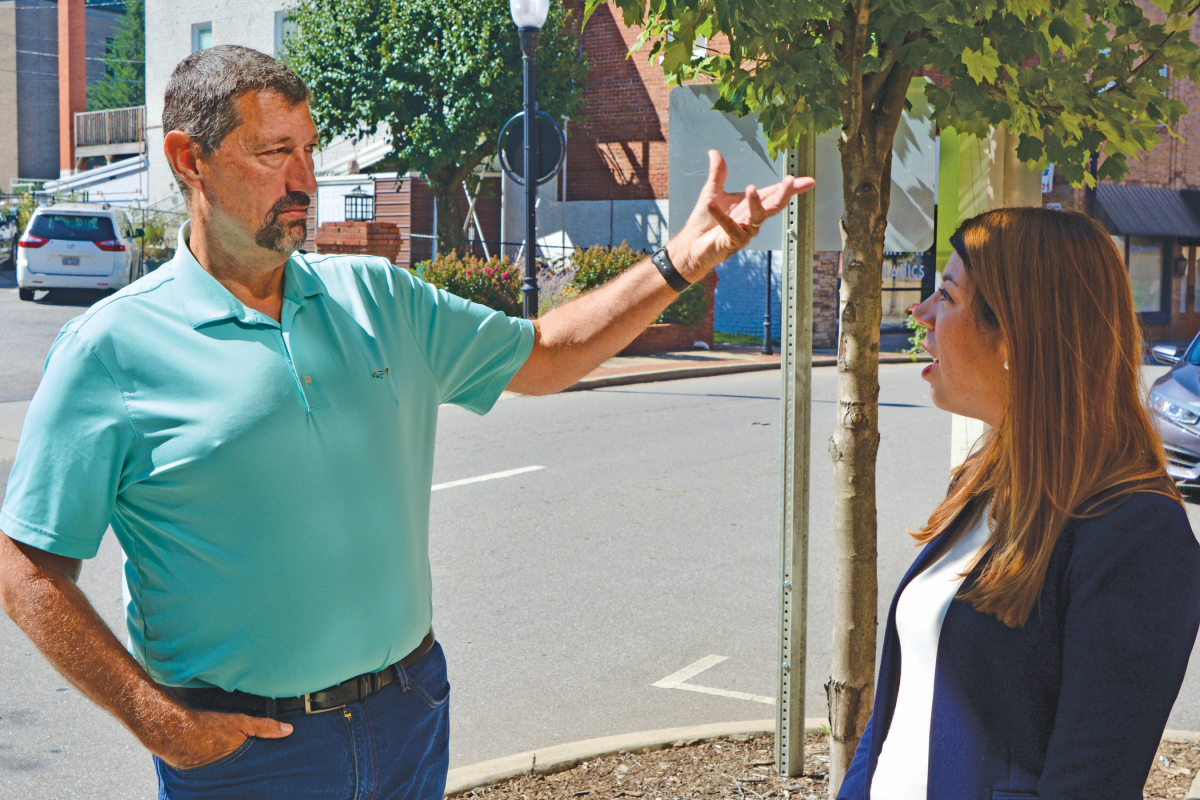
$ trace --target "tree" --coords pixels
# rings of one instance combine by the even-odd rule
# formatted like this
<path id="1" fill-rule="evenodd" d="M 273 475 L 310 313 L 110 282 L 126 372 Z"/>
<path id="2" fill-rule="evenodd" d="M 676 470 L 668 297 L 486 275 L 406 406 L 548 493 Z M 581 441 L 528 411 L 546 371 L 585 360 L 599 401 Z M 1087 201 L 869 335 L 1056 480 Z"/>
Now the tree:
<path id="1" fill-rule="evenodd" d="M 336 134 L 359 136 L 373 133 L 382 122 L 390 127 L 395 161 L 401 174 L 412 169 L 424 175 L 436 195 L 439 251 L 465 253 L 464 221 L 459 205 L 464 180 L 496 153 L 498 133 L 507 119 L 522 110 L 522 55 L 507 0 L 480 0 L 468 4 L 449 0 L 303 0 L 292 15 L 299 32 L 287 42 L 288 64 L 307 81 L 314 94 L 313 111 L 326 140 Z M 576 116 L 582 105 L 582 86 L 588 70 L 578 48 L 577 22 L 556 2 L 541 32 L 536 62 L 538 106 L 553 117 Z"/>
<path id="2" fill-rule="evenodd" d="M 125 5 L 125 16 L 106 51 L 106 77 L 89 85 L 87 107 L 89 111 L 116 108 L 123 108 L 145 105 L 145 15 L 144 0 L 129 0 Z"/>
<path id="3" fill-rule="evenodd" d="M 1188 36 L 1196 0 L 1153 0 L 1154 23 L 1134 0 L 793 0 L 616 0 L 628 25 L 643 25 L 643 38 L 670 78 L 679 82 L 706 74 L 720 88 L 719 111 L 757 113 L 773 151 L 796 145 L 811 123 L 816 133 L 838 127 L 845 211 L 842 219 L 843 279 L 840 295 L 838 412 L 830 448 L 835 474 L 835 531 L 837 554 L 834 660 L 828 691 L 832 726 L 829 787 L 836 793 L 869 716 L 873 700 L 876 617 L 876 541 L 875 460 L 878 444 L 878 358 L 882 251 L 889 201 L 892 145 L 912 76 L 923 74 L 933 79 L 925 90 L 937 124 L 981 137 L 999 125 L 1018 139 L 1017 157 L 1037 169 L 1051 162 L 1075 185 L 1096 182 L 1085 168 L 1093 152 L 1106 155 L 1097 177 L 1119 179 L 1127 170 L 1127 158 L 1152 149 L 1187 109 L 1168 95 L 1168 71 L 1195 81 L 1200 74 L 1195 45 Z M 588 15 L 604 0 L 587 0 Z"/>

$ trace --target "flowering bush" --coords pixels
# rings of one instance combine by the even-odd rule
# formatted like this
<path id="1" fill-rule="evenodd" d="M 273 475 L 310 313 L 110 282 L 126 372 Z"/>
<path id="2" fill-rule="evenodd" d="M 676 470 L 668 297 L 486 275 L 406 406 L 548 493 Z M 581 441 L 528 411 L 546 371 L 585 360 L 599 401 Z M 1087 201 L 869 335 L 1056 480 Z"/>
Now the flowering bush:
<path id="1" fill-rule="evenodd" d="M 608 282 L 645 258 L 647 254 L 630 249 L 624 241 L 619 247 L 605 248 L 594 246 L 588 250 L 576 249 L 572 258 L 576 269 L 572 284 L 582 292 Z M 658 323 L 695 324 L 703 321 L 708 305 L 704 288 L 699 282 L 684 291 L 654 322 Z"/>
<path id="2" fill-rule="evenodd" d="M 910 347 L 902 352 L 910 356 L 912 361 L 916 362 L 925 352 L 921 346 L 927 329 L 917 321 L 914 315 L 915 310 L 919 304 L 915 304 L 906 309 L 906 326 L 909 330 L 913 331 L 913 335 L 908 339 Z"/>
<path id="3" fill-rule="evenodd" d="M 520 271 L 505 257 L 493 257 L 487 260 L 468 255 L 461 257 L 452 252 L 430 261 L 422 262 L 416 266 L 416 273 L 418 277 L 453 294 L 513 316 L 522 316 L 521 282 Z"/>

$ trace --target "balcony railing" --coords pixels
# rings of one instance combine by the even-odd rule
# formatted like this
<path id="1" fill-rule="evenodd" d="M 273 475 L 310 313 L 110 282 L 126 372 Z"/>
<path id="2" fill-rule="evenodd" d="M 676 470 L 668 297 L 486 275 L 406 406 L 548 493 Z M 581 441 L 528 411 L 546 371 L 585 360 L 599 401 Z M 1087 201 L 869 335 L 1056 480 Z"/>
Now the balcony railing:
<path id="1" fill-rule="evenodd" d="M 145 106 L 132 107 L 79 113 L 75 115 L 76 148 L 120 144 L 140 144 L 144 138 L 146 114 Z"/>

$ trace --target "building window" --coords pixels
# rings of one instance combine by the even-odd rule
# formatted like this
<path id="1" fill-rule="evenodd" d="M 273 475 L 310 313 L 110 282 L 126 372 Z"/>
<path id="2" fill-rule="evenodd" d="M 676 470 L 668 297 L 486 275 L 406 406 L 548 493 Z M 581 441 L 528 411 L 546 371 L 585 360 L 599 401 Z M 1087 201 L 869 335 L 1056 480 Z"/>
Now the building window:
<path id="1" fill-rule="evenodd" d="M 1134 301 L 1135 311 L 1144 314 L 1161 314 L 1164 309 L 1164 290 L 1169 289 L 1170 283 L 1164 280 L 1165 264 L 1165 255 L 1164 242 L 1160 239 L 1145 237 L 1131 236 L 1126 238 L 1126 258 Z"/>
<path id="2" fill-rule="evenodd" d="M 294 20 L 290 19 L 288 11 L 276 11 L 275 16 L 275 44 L 274 53 L 276 58 L 286 63 L 286 44 L 288 39 L 299 33 L 299 26 Z"/>
<path id="3" fill-rule="evenodd" d="M 206 49 L 213 47 L 212 30 L 212 22 L 196 24 L 192 26 L 192 52 L 196 52 Z"/>

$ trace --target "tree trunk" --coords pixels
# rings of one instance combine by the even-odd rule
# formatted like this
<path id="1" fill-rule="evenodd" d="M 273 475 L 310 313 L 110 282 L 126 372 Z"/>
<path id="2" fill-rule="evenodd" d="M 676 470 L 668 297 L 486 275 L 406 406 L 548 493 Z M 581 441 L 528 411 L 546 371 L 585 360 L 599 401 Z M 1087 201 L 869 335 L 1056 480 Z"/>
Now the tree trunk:
<path id="1" fill-rule="evenodd" d="M 437 207 L 437 228 L 435 232 L 439 254 L 457 253 L 461 256 L 469 254 L 469 250 L 466 237 L 463 232 L 464 217 L 458 201 L 462 191 L 460 180 L 455 178 L 443 179 L 436 175 L 430 177 L 430 186 L 435 196 Z"/>
<path id="2" fill-rule="evenodd" d="M 891 136 L 886 136 L 886 148 L 878 147 L 877 126 L 865 121 L 855 135 L 841 143 L 844 201 L 842 270 L 838 358 L 838 403 L 835 430 L 829 446 L 834 468 L 835 503 L 834 508 L 835 559 L 833 660 L 831 677 L 826 687 L 831 723 L 829 797 L 835 797 L 872 711 L 873 706 L 877 613 L 875 462 L 878 448 L 878 371 L 881 312 L 882 257 L 890 190 Z"/>

